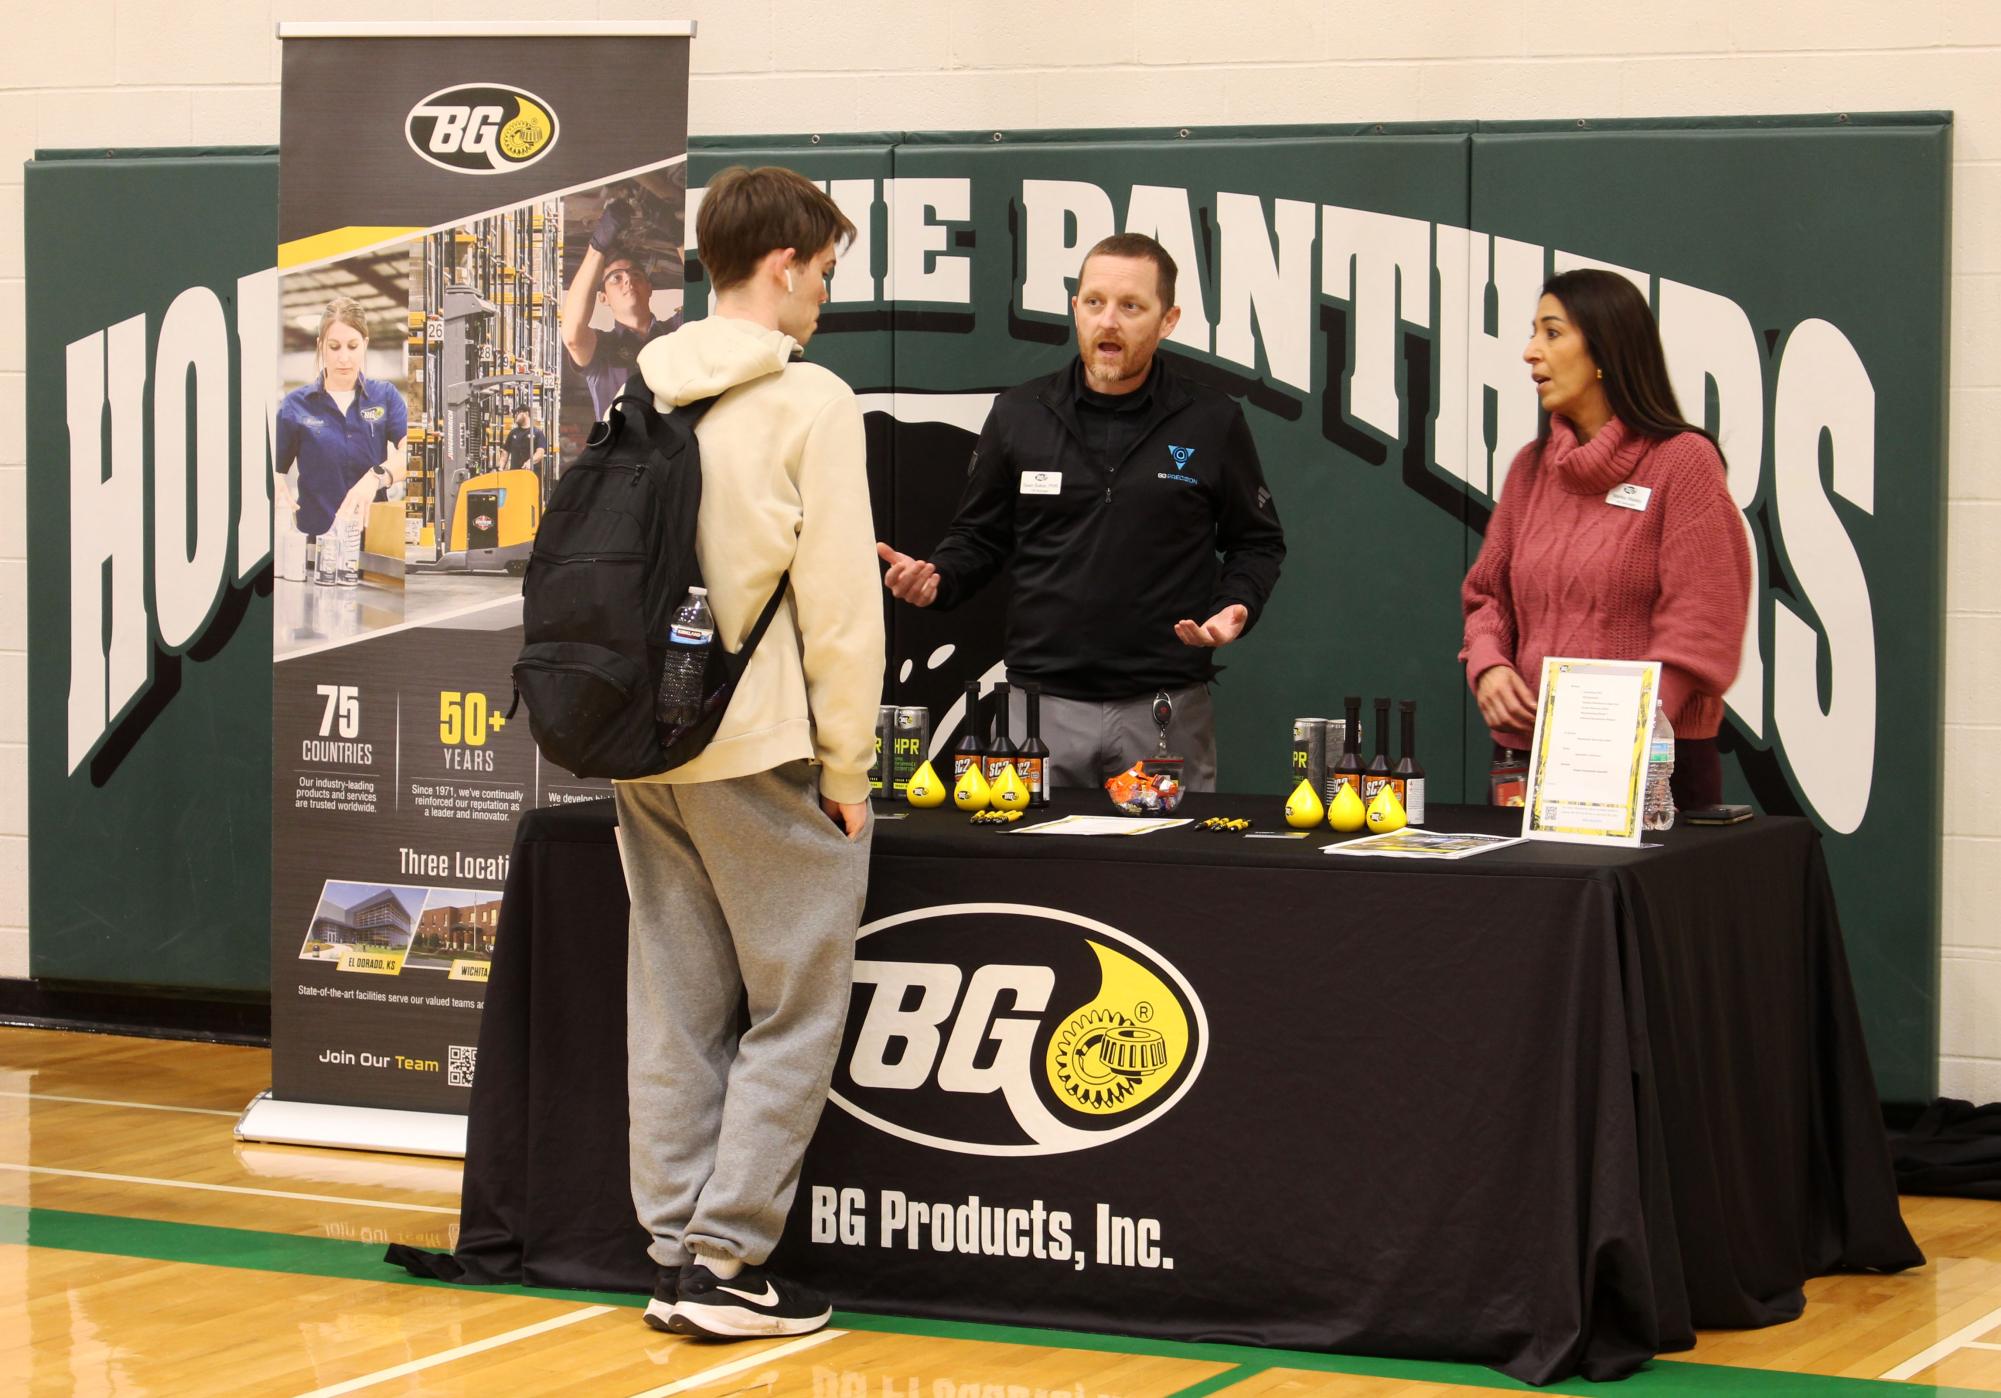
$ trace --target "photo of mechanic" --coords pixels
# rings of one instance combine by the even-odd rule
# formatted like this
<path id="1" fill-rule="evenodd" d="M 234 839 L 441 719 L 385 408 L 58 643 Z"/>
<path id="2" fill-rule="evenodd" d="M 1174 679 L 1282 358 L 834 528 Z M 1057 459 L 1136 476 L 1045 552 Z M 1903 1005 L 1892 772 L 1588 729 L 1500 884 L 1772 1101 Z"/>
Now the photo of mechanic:
<path id="1" fill-rule="evenodd" d="M 633 373 L 638 350 L 681 324 L 684 167 L 678 164 L 565 199 L 566 242 L 577 262 L 567 270 L 560 314 L 566 363 L 563 375 L 565 430 L 574 425 L 580 437 L 606 410 Z"/>

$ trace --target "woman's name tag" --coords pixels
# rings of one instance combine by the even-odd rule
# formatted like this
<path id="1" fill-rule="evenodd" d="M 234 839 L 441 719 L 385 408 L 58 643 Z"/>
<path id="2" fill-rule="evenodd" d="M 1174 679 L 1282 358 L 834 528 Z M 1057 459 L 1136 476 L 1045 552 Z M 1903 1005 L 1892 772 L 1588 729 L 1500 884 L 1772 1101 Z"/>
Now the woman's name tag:
<path id="1" fill-rule="evenodd" d="M 1019 493 L 1037 495 L 1058 495 L 1061 490 L 1061 471 L 1024 471 L 1020 477 Z"/>
<path id="2" fill-rule="evenodd" d="M 1651 494 L 1651 488 L 1623 483 L 1612 488 L 1605 497 L 1606 503 L 1622 508 L 1643 512 L 1647 509 Z"/>

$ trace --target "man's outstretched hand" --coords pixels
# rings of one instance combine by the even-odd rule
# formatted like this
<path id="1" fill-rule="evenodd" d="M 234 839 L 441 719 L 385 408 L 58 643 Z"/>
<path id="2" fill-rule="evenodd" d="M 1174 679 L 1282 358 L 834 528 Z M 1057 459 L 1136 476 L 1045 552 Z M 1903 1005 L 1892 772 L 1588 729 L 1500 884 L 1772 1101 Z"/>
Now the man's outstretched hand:
<path id="1" fill-rule="evenodd" d="M 1229 604 L 1201 625 L 1189 619 L 1177 621 L 1174 628 L 1175 634 L 1183 643 L 1192 646 L 1213 648 L 1228 644 L 1241 634 L 1248 619 L 1248 609 L 1241 604 Z"/>
<path id="2" fill-rule="evenodd" d="M 878 557 L 888 565 L 883 581 L 885 586 L 895 598 L 918 607 L 928 607 L 937 597 L 939 582 L 937 570 L 929 563 L 898 552 L 885 543 L 877 542 Z"/>

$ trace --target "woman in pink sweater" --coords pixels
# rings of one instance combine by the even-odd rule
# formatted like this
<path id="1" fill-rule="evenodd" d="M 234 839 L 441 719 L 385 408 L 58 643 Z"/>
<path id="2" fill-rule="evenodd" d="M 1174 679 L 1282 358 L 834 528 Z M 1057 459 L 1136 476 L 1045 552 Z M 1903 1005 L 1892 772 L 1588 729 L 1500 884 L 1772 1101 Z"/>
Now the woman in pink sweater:
<path id="1" fill-rule="evenodd" d="M 1727 490 L 1724 464 L 1710 435 L 1683 420 L 1670 383 L 1656 325 L 1645 299 L 1624 276 L 1581 268 L 1546 281 L 1524 354 L 1544 412 L 1542 434 L 1516 454 L 1478 556 L 1462 587 L 1464 630 L 1460 660 L 1497 746 L 1526 750 L 1535 721 L 1537 680 L 1544 656 L 1658 660 L 1662 665 L 1660 699 L 1677 734 L 1674 799 L 1684 809 L 1721 800 L 1721 772 L 1716 743 L 1725 692 L 1738 670 L 1750 585 L 1750 563 L 1744 523 Z"/>

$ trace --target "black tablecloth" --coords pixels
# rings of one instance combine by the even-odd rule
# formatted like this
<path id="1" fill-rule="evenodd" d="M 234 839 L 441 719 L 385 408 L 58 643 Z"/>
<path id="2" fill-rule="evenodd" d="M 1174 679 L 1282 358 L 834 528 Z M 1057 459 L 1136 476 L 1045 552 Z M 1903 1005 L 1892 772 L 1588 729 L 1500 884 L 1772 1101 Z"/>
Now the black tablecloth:
<path id="1" fill-rule="evenodd" d="M 1083 1150 L 1038 1155 L 988 1091 L 1008 1027 L 1033 1024 L 1038 1066 L 1079 997 L 1037 1005 L 1020 990 L 989 998 L 953 1094 L 937 1074 L 904 1096 L 853 1081 L 859 1025 L 876 986 L 859 984 L 834 1090 L 877 1122 L 830 1104 L 802 1171 L 799 1201 L 774 1264 L 855 1309 L 1289 1347 L 1486 1362 L 1527 1381 L 1625 1375 L 1654 1353 L 1689 1347 L 1695 1327 L 1758 1327 L 1798 1315 L 1804 1278 L 1839 1268 L 1901 1269 L 1923 1261 L 1903 1224 L 1818 837 L 1805 821 L 1768 818 L 1730 829 L 1675 829 L 1635 852 L 1533 842 L 1446 864 L 1320 854 L 1328 832 L 1294 843 L 1178 830 L 1131 839 L 1027 837 L 974 827 L 948 808 L 878 825 L 865 925 L 917 913 L 860 941 L 857 958 L 956 956 L 968 972 L 987 961 L 1055 966 L 1060 997 L 1086 954 L 1060 944 L 1065 928 L 1179 975 L 1199 1040 L 1130 1132 Z M 625 897 L 609 802 L 532 812 L 522 820 L 506 893 L 472 1096 L 460 1246 L 446 1274 L 549 1286 L 648 1290 L 654 1277 L 627 1193 L 624 1035 Z M 1435 807 L 1430 828 L 1504 833 L 1517 814 Z M 1181 815 L 1247 814 L 1272 829 L 1271 800 L 1191 796 Z M 915 1225 L 887 1233 L 898 1195 L 955 1215 L 942 1233 Z M 1084 1261 L 1062 1260 L 1045 1220 L 1059 1210 Z M 937 1049 L 900 1040 L 872 1061 Z M 961 1149 L 926 1142 L 954 1122 Z"/>

